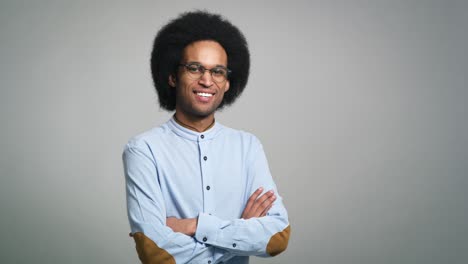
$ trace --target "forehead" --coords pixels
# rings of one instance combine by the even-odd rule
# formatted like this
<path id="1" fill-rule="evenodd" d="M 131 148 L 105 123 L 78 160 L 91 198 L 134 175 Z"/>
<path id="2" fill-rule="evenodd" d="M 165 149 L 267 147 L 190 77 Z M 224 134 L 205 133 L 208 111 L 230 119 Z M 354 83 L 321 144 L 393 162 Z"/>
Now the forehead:
<path id="1" fill-rule="evenodd" d="M 201 41 L 197 41 L 192 43 L 185 47 L 183 54 L 183 63 L 192 62 L 198 62 L 205 66 L 213 66 L 220 65 L 227 66 L 227 56 L 226 52 L 222 46 L 217 42 L 209 40 L 205 40 Z"/>

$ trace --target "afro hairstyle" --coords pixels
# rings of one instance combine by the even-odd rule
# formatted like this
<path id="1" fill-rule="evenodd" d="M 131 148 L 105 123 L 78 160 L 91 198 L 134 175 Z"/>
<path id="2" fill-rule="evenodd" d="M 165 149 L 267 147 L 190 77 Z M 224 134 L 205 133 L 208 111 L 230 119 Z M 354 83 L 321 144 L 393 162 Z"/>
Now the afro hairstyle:
<path id="1" fill-rule="evenodd" d="M 248 80 L 250 65 L 250 56 L 246 39 L 239 29 L 221 16 L 204 11 L 184 12 L 178 17 L 171 21 L 160 30 L 156 36 L 151 55 L 151 71 L 154 84 L 158 97 L 160 105 L 163 109 L 170 111 L 175 110 L 176 102 L 176 93 L 174 88 L 169 85 L 168 81 L 171 74 L 176 75 L 177 68 L 182 58 L 185 47 L 194 42 L 205 40 L 212 40 L 218 42 L 226 51 L 228 58 L 228 68 L 232 71 L 228 77 L 230 84 L 230 88 L 224 95 L 224 97 L 218 109 L 231 104 L 238 98 L 244 89 Z"/>

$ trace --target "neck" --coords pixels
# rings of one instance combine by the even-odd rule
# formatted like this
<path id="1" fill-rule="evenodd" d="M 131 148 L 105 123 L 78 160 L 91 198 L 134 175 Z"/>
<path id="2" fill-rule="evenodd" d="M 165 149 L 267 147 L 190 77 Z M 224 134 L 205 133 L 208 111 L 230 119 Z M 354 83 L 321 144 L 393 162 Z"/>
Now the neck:
<path id="1" fill-rule="evenodd" d="M 189 117 L 182 114 L 176 111 L 175 115 L 174 113 L 174 118 L 177 123 L 184 127 L 197 132 L 203 132 L 210 128 L 214 125 L 215 120 L 214 118 L 214 114 L 212 114 L 206 117 Z"/>

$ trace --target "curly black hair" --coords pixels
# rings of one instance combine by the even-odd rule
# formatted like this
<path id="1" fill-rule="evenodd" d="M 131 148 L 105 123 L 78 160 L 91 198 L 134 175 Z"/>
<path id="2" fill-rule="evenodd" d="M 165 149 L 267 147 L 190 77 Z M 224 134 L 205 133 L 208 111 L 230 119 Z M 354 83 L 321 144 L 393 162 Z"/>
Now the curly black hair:
<path id="1" fill-rule="evenodd" d="M 155 88 L 158 95 L 160 106 L 164 109 L 171 111 L 175 109 L 176 101 L 176 96 L 175 89 L 169 86 L 168 80 L 171 74 L 176 75 L 176 70 L 181 60 L 183 52 L 186 46 L 194 42 L 204 40 L 212 40 L 218 42 L 226 51 L 228 58 L 228 63 L 227 67 L 232 71 L 229 76 L 230 88 L 224 95 L 223 100 L 218 108 L 219 109 L 226 105 L 232 104 L 240 95 L 244 89 L 248 80 L 250 65 L 250 56 L 246 39 L 239 29 L 221 16 L 203 11 L 185 12 L 160 29 L 155 39 L 151 56 L 151 68 L 152 76 Z"/>

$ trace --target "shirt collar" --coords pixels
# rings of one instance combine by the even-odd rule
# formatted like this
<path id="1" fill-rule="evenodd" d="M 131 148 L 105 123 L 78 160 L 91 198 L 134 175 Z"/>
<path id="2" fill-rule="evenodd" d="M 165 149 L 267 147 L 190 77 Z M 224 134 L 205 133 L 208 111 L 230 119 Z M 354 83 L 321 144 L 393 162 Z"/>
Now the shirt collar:
<path id="1" fill-rule="evenodd" d="M 214 138 L 221 131 L 223 127 L 222 125 L 215 121 L 215 122 L 212 127 L 207 130 L 203 132 L 199 132 L 191 130 L 180 125 L 174 118 L 175 117 L 171 117 L 171 118 L 167 123 L 170 129 L 177 135 L 190 140 L 195 141 L 201 141 L 210 140 Z"/>

